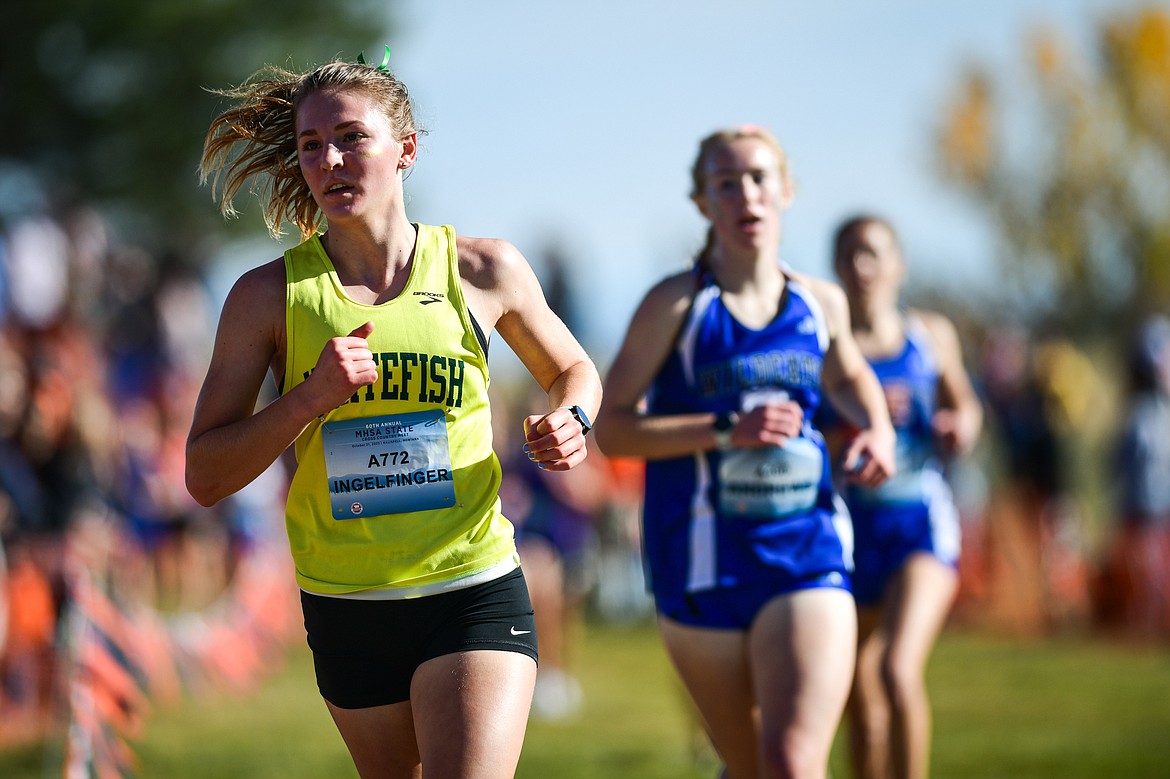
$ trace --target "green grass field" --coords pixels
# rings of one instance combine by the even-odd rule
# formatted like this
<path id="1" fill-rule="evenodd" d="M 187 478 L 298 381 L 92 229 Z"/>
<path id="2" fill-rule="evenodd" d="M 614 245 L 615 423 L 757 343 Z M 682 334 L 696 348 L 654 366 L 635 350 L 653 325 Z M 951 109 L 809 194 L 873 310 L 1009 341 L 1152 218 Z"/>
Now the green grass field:
<path id="1" fill-rule="evenodd" d="M 934 776 L 942 779 L 1127 777 L 1142 778 L 1170 777 L 1170 650 L 1127 647 L 1099 640 L 1063 639 L 1015 641 L 951 629 L 944 635 L 928 669 L 935 716 Z M 522 779 L 712 779 L 718 768 L 694 728 L 652 626 L 623 628 L 589 625 L 580 654 L 580 676 L 587 700 L 584 711 L 567 722 L 530 724 L 518 775 Z M 342 743 L 317 695 L 307 651 L 296 649 L 261 690 L 251 696 L 205 696 L 154 711 L 142 738 L 133 743 L 142 779 L 311 779 L 357 777 Z M 0 754 L 0 776 L 16 779 L 60 776 L 46 769 L 45 749 L 19 749 Z M 833 777 L 849 776 L 839 748 L 833 761 Z"/>

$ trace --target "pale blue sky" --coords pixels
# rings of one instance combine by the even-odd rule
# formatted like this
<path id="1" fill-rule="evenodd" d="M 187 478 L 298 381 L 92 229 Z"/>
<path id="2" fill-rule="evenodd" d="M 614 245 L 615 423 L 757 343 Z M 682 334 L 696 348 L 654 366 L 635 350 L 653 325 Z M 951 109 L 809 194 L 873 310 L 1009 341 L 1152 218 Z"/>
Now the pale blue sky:
<path id="1" fill-rule="evenodd" d="M 700 137 L 719 126 L 760 123 L 776 132 L 789 154 L 799 193 L 786 217 L 783 256 L 807 272 L 827 274 L 829 234 L 843 216 L 858 209 L 875 209 L 890 216 L 900 229 L 917 283 L 956 288 L 989 286 L 995 249 L 979 210 L 940 183 L 932 167 L 932 140 L 938 117 L 966 62 L 986 62 L 1005 78 L 1023 77 L 1026 35 L 1038 24 L 1052 24 L 1081 52 L 1089 52 L 1094 23 L 1105 15 L 1149 4 L 1135 0 L 991 0 L 985 3 L 901 0 L 883 2 L 724 0 L 717 2 L 598 0 L 586 3 L 409 0 L 394 4 L 393 68 L 412 90 L 419 119 L 429 131 L 419 163 L 406 185 L 413 219 L 453 223 L 461 234 L 505 237 L 521 248 L 539 270 L 540 250 L 558 239 L 575 262 L 574 279 L 589 298 L 589 339 L 602 362 L 607 360 L 638 300 L 653 281 L 683 264 L 702 238 L 703 224 L 688 199 L 688 170 Z"/>

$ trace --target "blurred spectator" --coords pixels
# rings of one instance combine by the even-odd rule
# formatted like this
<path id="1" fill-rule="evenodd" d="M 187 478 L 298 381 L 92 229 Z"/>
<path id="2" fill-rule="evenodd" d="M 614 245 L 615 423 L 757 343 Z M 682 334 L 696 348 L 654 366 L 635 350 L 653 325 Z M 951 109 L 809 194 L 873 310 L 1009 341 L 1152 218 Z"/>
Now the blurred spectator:
<path id="1" fill-rule="evenodd" d="M 504 475 L 500 491 L 503 513 L 516 527 L 516 540 L 534 608 L 540 655 L 538 675 L 532 706 L 532 715 L 549 720 L 566 718 L 580 709 L 584 695 L 573 671 L 576 650 L 582 640 L 584 603 L 597 584 L 598 560 L 597 522 L 608 498 L 606 463 L 590 442 L 590 455 L 583 465 L 566 472 L 548 472 L 534 466 L 517 446 L 497 452 Z M 519 397 L 508 400 L 497 397 L 493 406 L 493 424 L 499 424 L 496 442 L 516 442 L 516 433 L 507 429 L 546 401 L 543 394 L 518 393 Z"/>
<path id="2" fill-rule="evenodd" d="M 641 551 L 641 516 L 645 469 L 645 461 L 632 458 L 605 458 L 609 472 L 608 497 L 599 525 L 600 548 L 598 578 L 595 600 L 599 617 L 609 623 L 628 624 L 653 616 L 653 600 L 646 586 Z"/>
<path id="3" fill-rule="evenodd" d="M 23 734 L 40 732 L 45 728 L 51 708 L 56 666 L 54 648 L 58 607 L 52 585 L 42 567 L 34 557 L 30 543 L 23 541 L 8 547 L 6 576 L 0 584 L 4 591 L 0 597 L 7 602 L 6 636 L 0 652 L 0 720 L 9 736 L 15 731 Z"/>
<path id="4" fill-rule="evenodd" d="M 107 304 L 108 321 L 104 347 L 108 356 L 111 392 L 117 399 L 146 394 L 151 395 L 159 391 L 158 383 L 165 365 L 164 343 L 155 298 L 157 292 L 158 274 L 153 258 L 141 248 L 122 248 L 110 254 L 109 262 L 110 286 Z"/>
<path id="5" fill-rule="evenodd" d="M 9 310 L 13 319 L 23 326 L 34 329 L 47 327 L 56 321 L 66 304 L 68 293 L 69 262 L 67 237 L 57 223 L 46 216 L 19 221 L 10 232 L 5 259 L 5 272 Z"/>
<path id="6" fill-rule="evenodd" d="M 43 525 L 44 499 L 40 485 L 23 449 L 21 439 L 24 422 L 31 402 L 30 376 L 24 361 L 7 332 L 0 330 L 0 539 L 11 539 L 19 532 Z"/>
<path id="7" fill-rule="evenodd" d="M 80 680 L 94 684 L 78 654 L 86 644 L 83 625 L 100 625 L 106 648 L 128 667 L 144 659 L 155 691 L 177 688 L 178 665 L 188 685 L 210 679 L 242 686 L 272 663 L 254 653 L 290 639 L 299 629 L 295 587 L 288 587 L 282 522 L 286 475 L 279 463 L 254 488 L 212 509 L 199 508 L 184 489 L 185 441 L 210 346 L 213 323 L 205 286 L 193 268 L 173 257 L 161 261 L 141 248 L 111 244 L 106 222 L 92 208 L 72 206 L 59 212 L 22 219 L 0 233 L 0 723 L 0 743 L 44 738 L 67 717 Z M 78 598 L 78 578 L 85 578 L 90 595 Z M 87 556 L 78 550 L 103 549 Z"/>
<path id="8" fill-rule="evenodd" d="M 1141 637 L 1170 636 L 1170 318 L 1159 315 L 1146 320 L 1134 340 L 1129 359 L 1129 394 L 1114 460 L 1115 470 L 1117 521 L 1112 531 L 1096 593 L 1097 616 L 1102 622 Z"/>
<path id="9" fill-rule="evenodd" d="M 1072 625 L 1082 617 L 1087 607 L 1087 582 L 1080 516 L 1070 488 L 1071 456 L 1065 435 L 1081 416 L 1094 378 L 1087 360 L 1071 345 L 1060 341 L 1034 345 L 1029 334 L 1019 328 L 1003 327 L 988 333 L 980 375 L 996 444 L 991 448 L 992 466 L 997 472 L 987 510 L 988 617 L 1000 626 L 1028 633 Z"/>

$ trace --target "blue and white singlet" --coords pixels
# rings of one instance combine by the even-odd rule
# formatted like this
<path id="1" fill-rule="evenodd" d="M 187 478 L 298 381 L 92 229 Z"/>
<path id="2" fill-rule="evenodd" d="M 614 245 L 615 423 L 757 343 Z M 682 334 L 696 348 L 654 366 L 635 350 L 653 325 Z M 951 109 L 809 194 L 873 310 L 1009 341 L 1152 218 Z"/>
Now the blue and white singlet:
<path id="1" fill-rule="evenodd" d="M 931 423 L 937 407 L 939 370 L 932 345 L 921 321 L 911 314 L 905 317 L 906 340 L 902 351 L 892 356 L 868 360 L 882 385 L 896 434 L 896 475 L 874 490 L 850 484 L 843 492 L 853 522 L 855 545 L 854 595 L 860 604 L 876 603 L 890 577 L 902 566 L 910 553 L 929 552 L 948 564 L 957 564 L 960 544 L 959 523 L 950 488 L 944 478 Z"/>
<path id="2" fill-rule="evenodd" d="M 739 324 L 723 304 L 715 281 L 707 274 L 703 278 L 673 351 L 649 389 L 646 410 L 651 415 L 746 411 L 763 400 L 790 399 L 803 406 L 805 422 L 802 432 L 783 447 L 703 452 L 647 462 L 644 515 L 644 550 L 649 581 L 661 611 L 673 616 L 663 604 L 719 589 L 754 588 L 756 592 L 786 592 L 809 586 L 847 586 L 848 520 L 837 515 L 825 440 L 810 424 L 821 399 L 821 371 L 830 336 L 818 303 L 811 293 L 789 277 L 781 309 L 772 323 L 757 331 Z"/>

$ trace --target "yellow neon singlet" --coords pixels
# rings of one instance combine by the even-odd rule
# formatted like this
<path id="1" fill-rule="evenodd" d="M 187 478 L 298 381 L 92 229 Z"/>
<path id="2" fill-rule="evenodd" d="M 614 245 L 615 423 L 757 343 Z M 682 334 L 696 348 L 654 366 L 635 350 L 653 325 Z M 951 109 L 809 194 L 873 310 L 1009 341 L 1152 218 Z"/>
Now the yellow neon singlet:
<path id="1" fill-rule="evenodd" d="M 298 465 L 290 488 L 286 511 L 287 530 L 299 587 L 316 594 L 339 595 L 379 590 L 382 597 L 411 597 L 449 589 L 453 582 L 517 561 L 512 527 L 499 511 L 500 465 L 492 450 L 487 358 L 462 295 L 454 228 L 417 225 L 417 242 L 409 280 L 397 298 L 379 305 L 360 304 L 347 297 L 317 235 L 285 253 L 287 356 L 283 387 L 286 393 L 309 376 L 329 338 L 347 335 L 368 320 L 375 324 L 368 341 L 378 363 L 379 379 L 309 427 L 294 442 Z"/>

